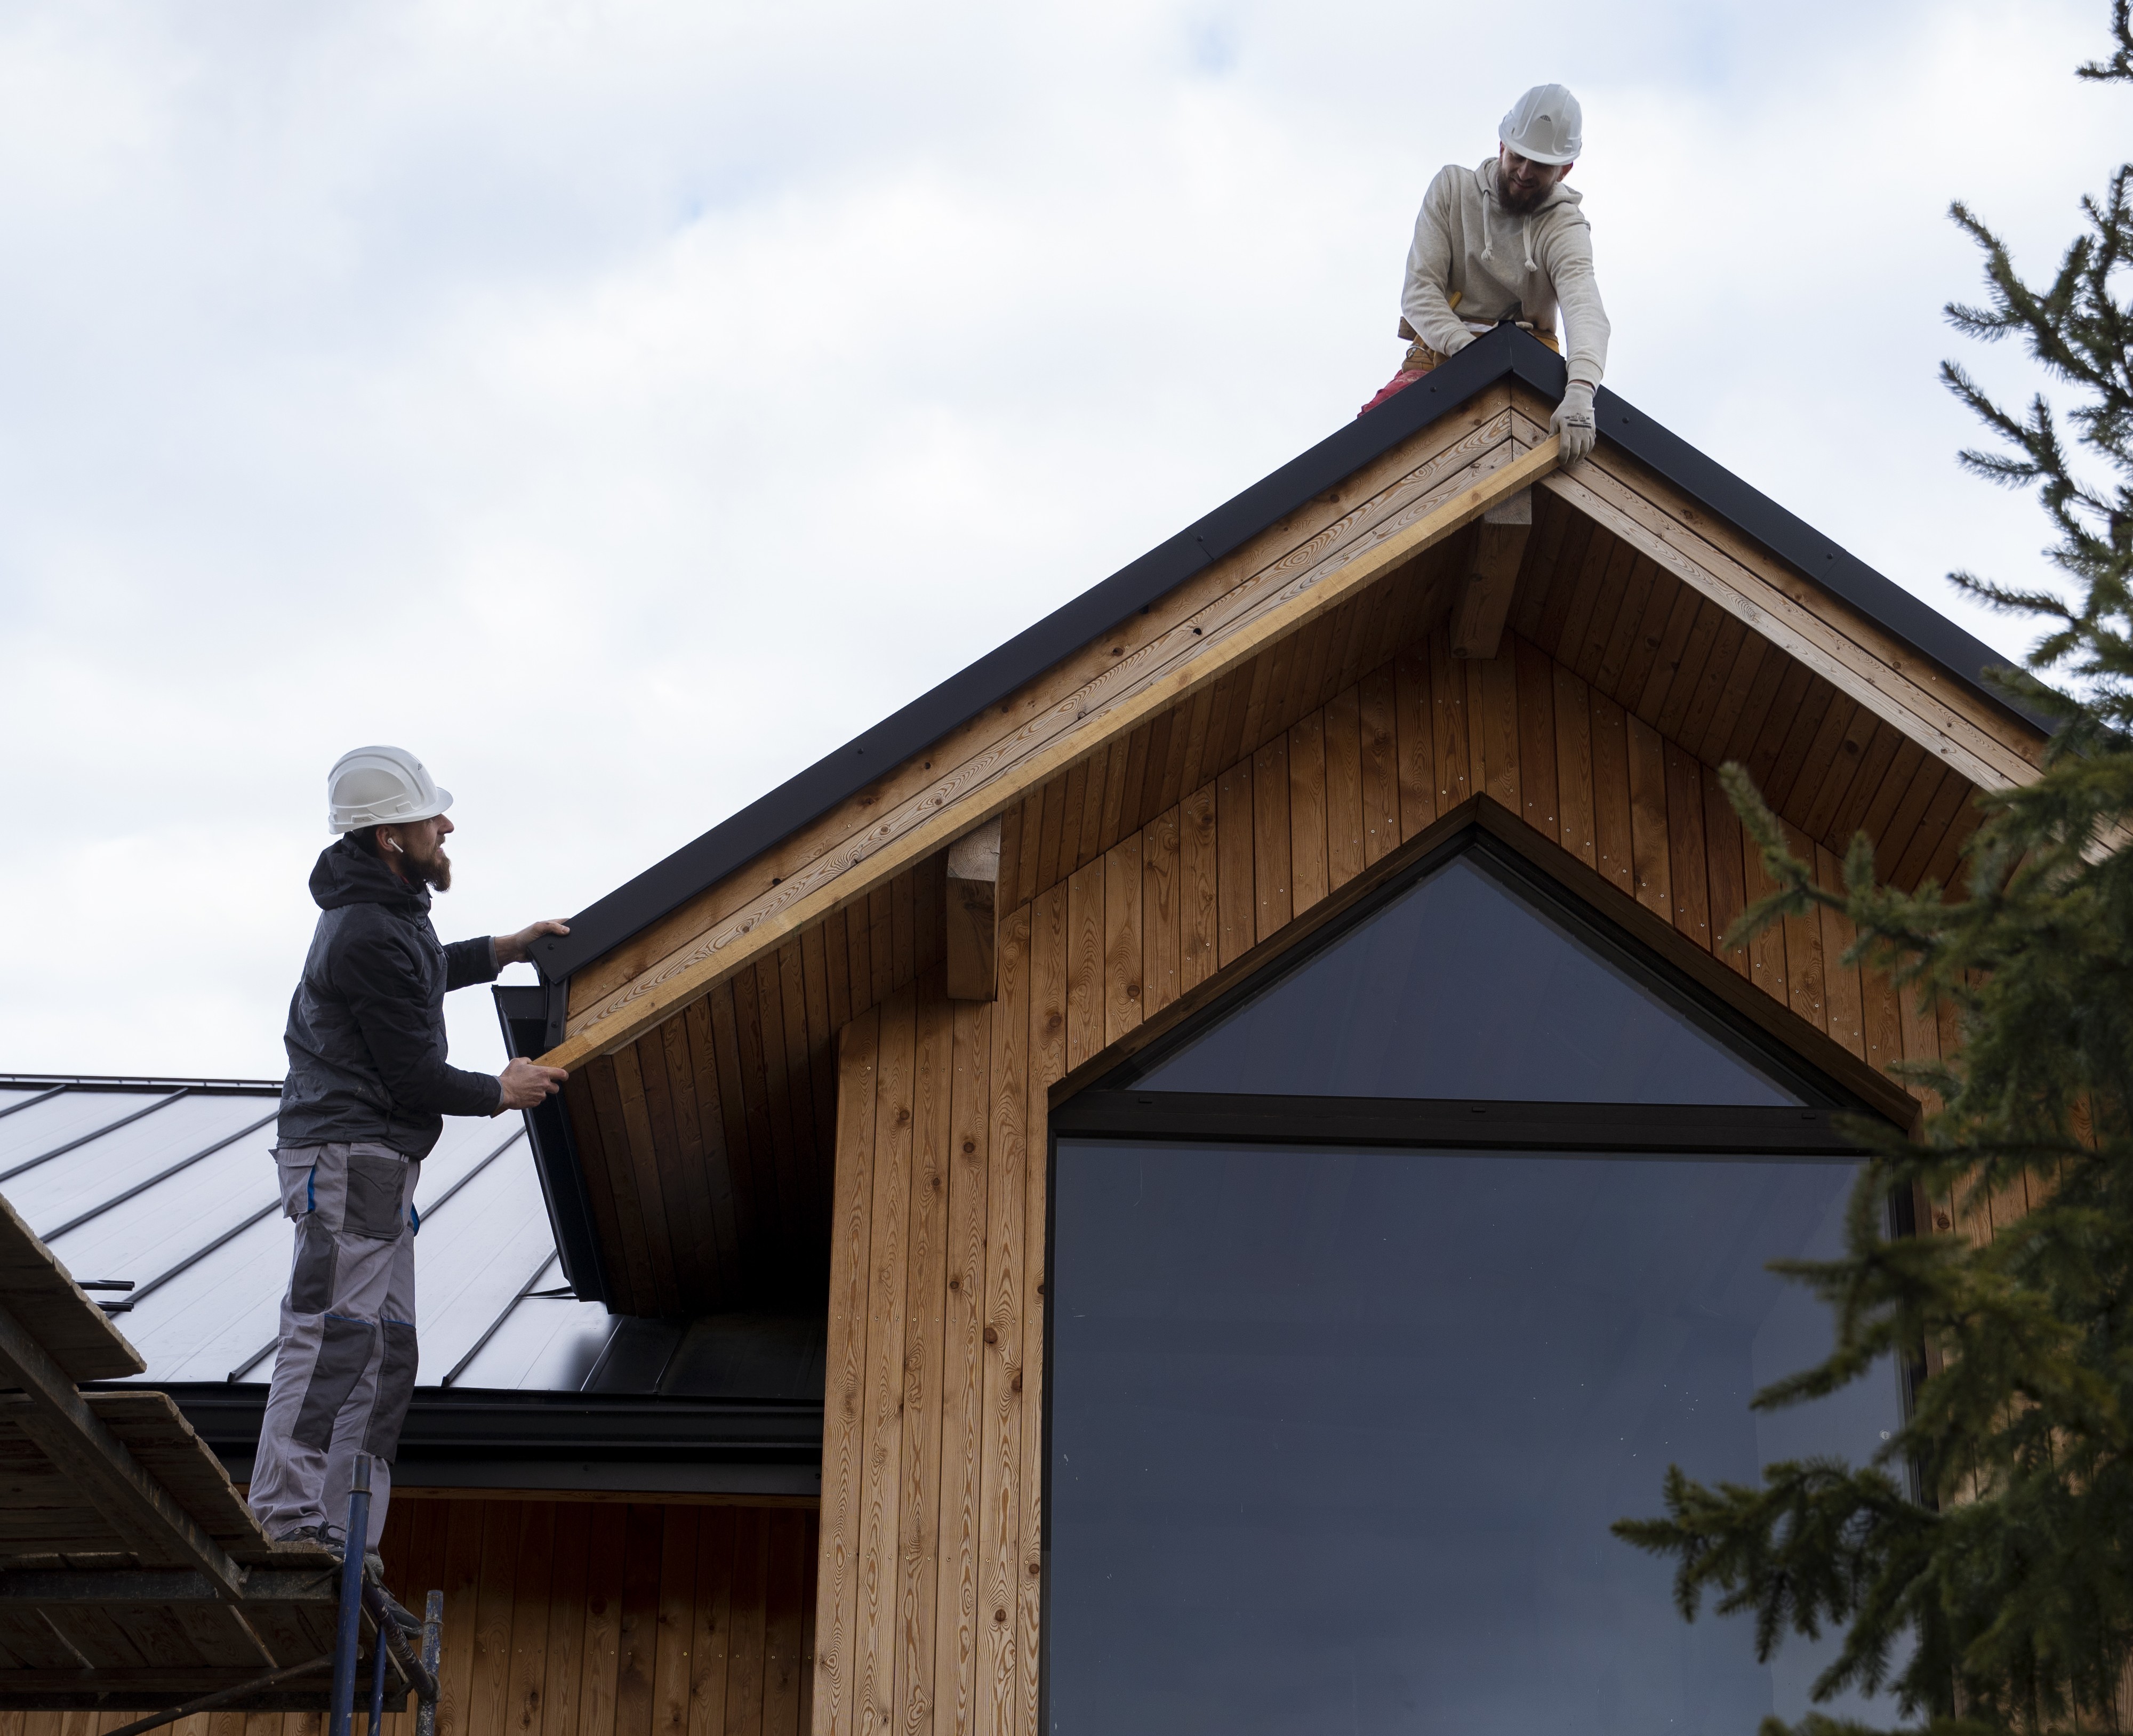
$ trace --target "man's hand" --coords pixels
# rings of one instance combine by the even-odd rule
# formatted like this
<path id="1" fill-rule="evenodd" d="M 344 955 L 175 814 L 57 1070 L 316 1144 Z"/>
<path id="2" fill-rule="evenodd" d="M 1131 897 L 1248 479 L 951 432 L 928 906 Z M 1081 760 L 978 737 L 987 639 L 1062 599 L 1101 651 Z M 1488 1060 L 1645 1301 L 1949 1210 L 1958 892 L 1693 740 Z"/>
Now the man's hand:
<path id="1" fill-rule="evenodd" d="M 498 968 L 527 959 L 532 941 L 546 935 L 566 935 L 570 931 L 566 925 L 560 921 L 546 920 L 536 922 L 513 934 L 492 937 Z"/>
<path id="2" fill-rule="evenodd" d="M 542 1066 L 522 1058 L 513 1059 L 498 1075 L 502 1096 L 496 1113 L 533 1108 L 559 1090 L 569 1075 L 565 1070 Z"/>
<path id="3" fill-rule="evenodd" d="M 1551 418 L 1550 432 L 1560 439 L 1561 463 L 1566 467 L 1577 464 L 1590 454 L 1597 441 L 1593 386 L 1576 381 L 1568 385 L 1563 397 Z"/>

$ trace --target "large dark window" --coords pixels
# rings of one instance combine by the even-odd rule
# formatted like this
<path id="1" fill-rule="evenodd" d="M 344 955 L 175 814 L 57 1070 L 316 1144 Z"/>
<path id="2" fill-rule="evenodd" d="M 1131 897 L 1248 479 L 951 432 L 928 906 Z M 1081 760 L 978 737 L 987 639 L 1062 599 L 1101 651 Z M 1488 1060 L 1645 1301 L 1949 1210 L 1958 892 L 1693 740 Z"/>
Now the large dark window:
<path id="1" fill-rule="evenodd" d="M 1170 1091 L 1543 1100 L 1562 1102 L 1775 1105 L 1798 1100 L 1594 945 L 1541 909 L 1482 856 L 1470 853 L 1438 868 L 1157 1064 L 1139 1080 L 1143 1087 Z"/>
<path id="2" fill-rule="evenodd" d="M 1049 1728 L 1062 1736 L 1441 1731 L 1464 1736 L 1750 1731 L 1762 1715 L 1798 1716 L 1830 1649 L 1789 1645 L 1765 1668 L 1739 1620 L 1680 1621 L 1667 1566 L 1611 1537 L 1613 1519 L 1655 1512 L 1669 1463 L 1703 1480 L 1755 1481 L 1772 1461 L 1824 1454 L 1868 1458 L 1899 1421 L 1895 1371 L 1810 1407 L 1764 1415 L 1747 1407 L 1756 1388 L 1826 1354 L 1827 1311 L 1768 1262 L 1835 1253 L 1856 1162 L 1827 1125 L 1837 1092 L 1719 1020 L 1622 943 L 1474 852 L 1377 901 L 1348 931 L 1055 1115 L 1049 1267 L 1045 1690 Z"/>

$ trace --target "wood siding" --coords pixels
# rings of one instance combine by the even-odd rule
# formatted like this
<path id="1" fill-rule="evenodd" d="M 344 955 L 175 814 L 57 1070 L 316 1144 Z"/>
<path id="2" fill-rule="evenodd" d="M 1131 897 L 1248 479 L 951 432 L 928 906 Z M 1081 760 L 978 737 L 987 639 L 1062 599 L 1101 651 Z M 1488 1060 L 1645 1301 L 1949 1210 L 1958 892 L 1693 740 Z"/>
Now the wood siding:
<path id="1" fill-rule="evenodd" d="M 1722 674 L 1709 704 L 1697 702 L 1713 656 L 1738 661 L 1743 641 L 1672 620 L 1679 604 L 1657 574 L 1583 533 L 1559 580 L 1526 597 L 1520 633 L 1490 663 L 1454 661 L 1442 630 L 1426 634 L 1307 709 L 1244 685 L 1211 697 L 1178 754 L 1128 741 L 1010 816 L 1004 845 L 999 998 L 989 1006 L 950 1003 L 931 974 L 851 1022 L 841 1041 L 815 1716 L 817 1736 L 875 1730 L 1036 1736 L 1045 1123 L 1051 1087 L 1240 961 L 1478 792 L 1502 805 L 1608 915 L 1719 958 L 1771 1005 L 1774 1022 L 1811 1050 L 1827 1039 L 1868 1067 L 1940 1052 L 1938 1022 L 1840 958 L 1849 937 L 1838 921 L 1790 922 L 1741 953 L 1717 954 L 1714 938 L 1762 886 L 1760 870 L 1712 771 L 1680 738 L 1785 761 L 1796 735 L 1821 740 L 1823 724 L 1796 721 L 1810 685 L 1784 671 L 1736 700 Z M 1940 860 L 1966 833 L 1960 806 L 1906 796 L 1916 766 L 1855 767 L 1841 747 L 1799 754 L 1780 806 L 1794 814 L 1832 778 L 1874 787 L 1846 801 L 1906 810 L 1899 859 L 1914 866 Z M 1837 869 L 1827 844 L 1801 833 L 1826 874 Z M 1573 662 L 1549 656 L 1539 638 L 1574 647 Z"/>
<path id="2" fill-rule="evenodd" d="M 427 1588 L 446 1594 L 437 1736 L 796 1736 L 810 1727 L 817 1519 L 811 1508 L 475 1498 L 409 1498 L 393 1501 L 382 1548 L 391 1584 L 418 1613 Z M 175 1736 L 323 1736 L 323 1714 L 199 1714 L 169 1727 Z M 99 1736 L 142 1714 L 0 1712 L 0 1736 Z M 383 1736 L 413 1736 L 412 1709 L 387 1716 Z"/>

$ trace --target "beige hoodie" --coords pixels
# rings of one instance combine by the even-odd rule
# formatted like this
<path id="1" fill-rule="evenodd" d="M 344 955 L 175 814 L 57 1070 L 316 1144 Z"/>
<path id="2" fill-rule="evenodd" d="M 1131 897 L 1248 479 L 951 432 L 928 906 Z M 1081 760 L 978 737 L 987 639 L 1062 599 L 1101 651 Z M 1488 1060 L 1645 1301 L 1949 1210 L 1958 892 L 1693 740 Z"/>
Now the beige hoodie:
<path id="1" fill-rule="evenodd" d="M 1553 330 L 1558 304 L 1567 326 L 1568 378 L 1597 387 L 1603 373 L 1611 330 L 1594 277 L 1590 224 L 1579 209 L 1582 195 L 1559 181 L 1534 211 L 1522 216 L 1506 213 L 1496 195 L 1499 162 L 1493 156 L 1474 169 L 1447 165 L 1432 180 L 1418 215 L 1408 263 L 1401 309 L 1408 322 L 1429 345 L 1448 356 L 1467 346 L 1480 329 L 1509 317 Z M 1456 315 L 1447 299 L 1455 291 L 1461 297 Z"/>

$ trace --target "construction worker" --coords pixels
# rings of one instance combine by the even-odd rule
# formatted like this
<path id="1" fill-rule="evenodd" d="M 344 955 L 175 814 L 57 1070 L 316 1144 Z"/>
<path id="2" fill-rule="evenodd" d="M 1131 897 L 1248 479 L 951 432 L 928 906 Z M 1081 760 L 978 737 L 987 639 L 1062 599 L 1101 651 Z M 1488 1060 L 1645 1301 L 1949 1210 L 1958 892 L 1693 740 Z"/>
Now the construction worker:
<path id="1" fill-rule="evenodd" d="M 533 1107 L 561 1087 L 566 1073 L 515 1058 L 495 1077 L 449 1066 L 442 1003 L 448 990 L 494 979 L 502 966 L 525 959 L 536 937 L 568 931 L 561 921 L 540 921 L 515 934 L 440 945 L 429 917 L 431 892 L 450 887 L 449 793 L 403 748 L 374 745 L 344 754 L 328 777 L 329 825 L 339 839 L 320 855 L 309 887 L 321 911 L 284 1034 L 289 1066 L 279 1111 L 276 1156 L 283 1210 L 296 1224 L 291 1281 L 281 1308 L 279 1342 L 248 1503 L 271 1538 L 315 1540 L 339 1551 L 358 1454 L 371 1459 L 373 1495 L 364 1551 L 375 1551 L 390 1497 L 390 1470 L 417 1369 L 413 1238 L 420 1224 L 412 1202 L 422 1161 L 441 1135 L 443 1115 L 487 1116 Z"/>
<path id="2" fill-rule="evenodd" d="M 1589 223 L 1580 209 L 1581 194 L 1563 183 L 1582 149 L 1582 110 L 1573 94 L 1561 84 L 1543 84 L 1525 92 L 1500 123 L 1499 154 L 1474 168 L 1447 165 L 1432 180 L 1418 217 L 1406 270 L 1399 336 L 1413 340 L 1399 373 L 1363 409 L 1367 413 L 1501 322 L 1516 323 L 1562 353 L 1554 317 L 1559 307 L 1568 325 L 1567 388 L 1550 422 L 1567 465 L 1583 459 L 1595 445 L 1594 395 L 1603 373 L 1611 329 L 1595 278 Z"/>

